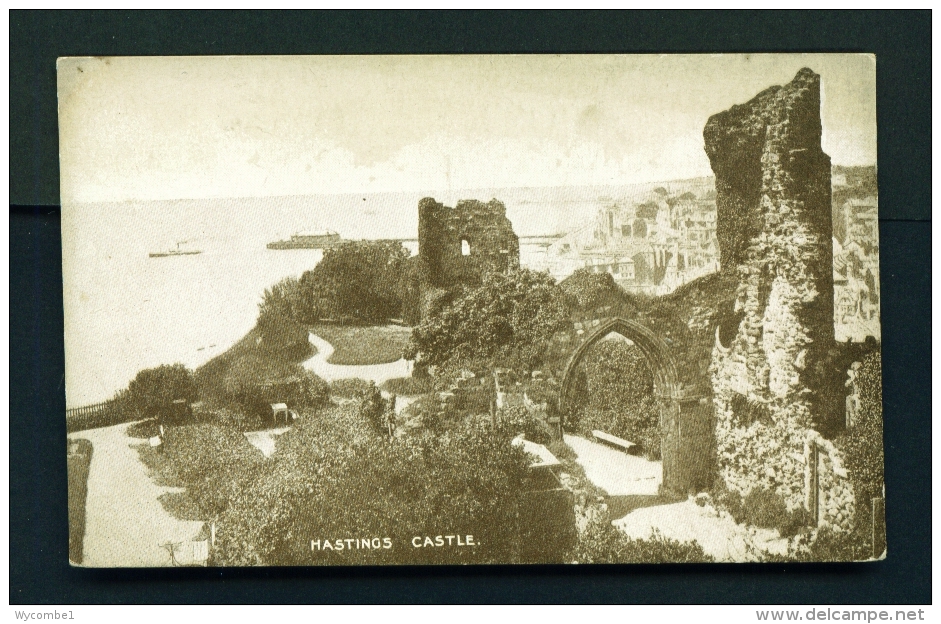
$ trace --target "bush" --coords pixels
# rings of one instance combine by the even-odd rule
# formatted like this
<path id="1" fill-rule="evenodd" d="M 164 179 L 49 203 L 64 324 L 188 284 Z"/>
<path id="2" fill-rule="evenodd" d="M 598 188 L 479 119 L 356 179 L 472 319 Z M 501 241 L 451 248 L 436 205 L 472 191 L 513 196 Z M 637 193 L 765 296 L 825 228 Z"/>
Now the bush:
<path id="1" fill-rule="evenodd" d="M 382 388 L 388 392 L 402 396 L 416 396 L 430 392 L 434 389 L 432 381 L 429 376 L 410 376 L 390 379 L 382 384 Z"/>
<path id="2" fill-rule="evenodd" d="M 213 424 L 239 432 L 256 431 L 264 428 L 270 424 L 270 412 L 268 406 L 264 406 L 266 411 L 256 410 L 234 409 L 224 406 L 215 405 L 210 407 L 204 404 L 197 407 L 196 421 Z"/>
<path id="3" fill-rule="evenodd" d="M 484 359 L 493 364 L 515 368 L 531 369 L 539 363 L 552 336 L 567 323 L 568 311 L 565 296 L 548 274 L 526 270 L 485 275 L 481 287 L 467 289 L 450 304 L 425 317 L 414 330 L 405 358 L 415 360 L 418 366 L 442 366 L 451 360 L 466 361 Z"/>
<path id="4" fill-rule="evenodd" d="M 550 443 L 554 437 L 551 427 L 543 420 L 534 415 L 524 406 L 511 406 L 501 410 L 497 417 L 501 427 L 507 431 L 513 437 L 520 434 L 524 435 L 525 439 L 535 443 L 544 445 Z"/>
<path id="5" fill-rule="evenodd" d="M 302 307 L 307 313 L 303 320 L 313 323 L 315 313 L 319 320 L 327 319 L 344 322 L 385 323 L 388 319 L 399 317 L 403 306 L 398 286 L 410 253 L 401 243 L 390 241 L 355 241 L 342 244 L 325 250 L 322 259 L 313 270 L 305 272 L 299 280 L 299 287 L 304 303 Z"/>
<path id="6" fill-rule="evenodd" d="M 142 370 L 129 385 L 125 396 L 127 403 L 143 417 L 156 417 L 170 413 L 174 399 L 184 399 L 188 404 L 196 400 L 198 393 L 193 373 L 181 363 L 170 365 L 163 365 L 156 368 Z"/>
<path id="7" fill-rule="evenodd" d="M 844 454 L 845 464 L 853 484 L 857 508 L 870 507 L 873 498 L 883 496 L 884 468 L 881 351 L 875 351 L 865 356 L 857 373 L 857 383 L 860 395 L 860 405 L 854 426 L 835 442 Z"/>
<path id="8" fill-rule="evenodd" d="M 363 395 L 372 391 L 375 386 L 374 382 L 358 378 L 348 378 L 336 380 L 330 383 L 330 392 L 332 396 L 348 399 L 358 399 Z"/>
<path id="9" fill-rule="evenodd" d="M 273 380 L 296 377 L 302 369 L 296 365 L 311 355 L 313 348 L 309 341 L 309 332 L 293 320 L 282 316 L 266 314 L 260 317 L 254 328 L 232 347 L 197 369 L 195 376 L 201 396 L 206 399 L 216 399 L 231 402 L 233 396 L 239 394 L 241 386 L 248 386 Z"/>
<path id="10" fill-rule="evenodd" d="M 299 280 L 294 277 L 286 277 L 268 289 L 264 291 L 259 307 L 259 319 L 267 317 L 281 317 L 304 323 L 316 321 L 319 315 L 313 301 L 305 295 Z"/>
<path id="11" fill-rule="evenodd" d="M 263 416 L 270 414 L 270 403 L 284 403 L 293 409 L 322 407 L 329 401 L 330 387 L 326 382 L 315 374 L 295 364 L 291 375 L 272 379 L 248 372 L 241 368 L 234 367 L 225 383 L 226 396 L 231 400 L 250 412 Z"/>
<path id="12" fill-rule="evenodd" d="M 445 424 L 439 414 L 440 406 L 439 402 L 436 396 L 432 394 L 428 394 L 420 397 L 406 407 L 400 415 L 402 418 L 415 422 L 425 429 L 434 432 L 440 431 Z"/>
<path id="13" fill-rule="evenodd" d="M 683 542 L 664 537 L 657 531 L 648 539 L 632 539 L 622 533 L 607 520 L 602 513 L 593 517 L 580 537 L 572 556 L 577 563 L 676 563 L 713 562 L 714 558 L 705 553 L 701 545 L 695 541 Z"/>
<path id="14" fill-rule="evenodd" d="M 166 428 L 161 461 L 158 470 L 165 481 L 187 489 L 186 494 L 195 504 L 198 516 L 205 520 L 216 518 L 226 510 L 238 491 L 249 483 L 255 472 L 265 461 L 261 453 L 249 443 L 241 433 L 213 424 L 200 424 Z"/>
<path id="15" fill-rule="evenodd" d="M 386 402 L 383 398 L 379 389 L 374 382 L 369 382 L 369 386 L 360 394 L 357 408 L 358 414 L 362 420 L 369 423 L 377 434 L 387 433 L 386 423 L 384 418 L 387 406 Z"/>
<path id="16" fill-rule="evenodd" d="M 503 563 L 519 561 L 519 493 L 528 472 L 526 458 L 505 439 L 493 435 L 491 430 L 468 422 L 441 436 L 408 437 L 385 443 L 353 405 L 335 406 L 319 416 L 302 420 L 280 438 L 278 452 L 269 460 L 250 490 L 243 490 L 218 523 L 218 562 L 224 565 L 264 564 L 269 565 L 488 563 Z M 390 549 L 312 550 L 311 541 L 341 538 L 388 537 L 395 545 Z M 481 541 L 475 548 L 413 548 L 412 537 L 438 534 L 473 535 Z"/>
<path id="17" fill-rule="evenodd" d="M 603 340 L 592 347 L 584 360 L 584 376 L 577 380 L 577 385 L 573 393 L 582 407 L 577 413 L 568 415 L 567 426 L 589 436 L 592 430 L 599 429 L 638 444 L 648 459 L 659 460 L 661 456 L 661 430 L 659 406 L 653 392 L 653 377 L 643 355 L 637 347 L 620 340 Z"/>
<path id="18" fill-rule="evenodd" d="M 776 529 L 782 537 L 791 537 L 805 530 L 809 523 L 809 513 L 802 507 L 789 512 L 782 497 L 775 492 L 765 489 L 756 488 L 743 497 L 739 493 L 729 490 L 721 479 L 716 479 L 712 497 L 718 508 L 725 509 L 738 524 L 745 524 L 763 528 Z"/>

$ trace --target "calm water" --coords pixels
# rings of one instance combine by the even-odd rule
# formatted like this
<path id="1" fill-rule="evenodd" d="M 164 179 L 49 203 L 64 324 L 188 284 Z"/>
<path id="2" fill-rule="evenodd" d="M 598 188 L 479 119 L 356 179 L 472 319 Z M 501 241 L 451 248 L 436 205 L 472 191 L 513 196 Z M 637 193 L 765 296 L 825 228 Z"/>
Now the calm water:
<path id="1" fill-rule="evenodd" d="M 81 324 L 77 332 L 66 328 L 66 377 L 67 403 L 70 407 L 105 400 L 122 387 L 141 369 L 179 361 L 193 368 L 225 350 L 253 327 L 263 289 L 289 275 L 297 276 L 316 265 L 323 253 L 318 250 L 273 251 L 262 249 L 209 250 L 199 255 L 151 259 L 145 253 L 130 257 L 107 256 L 97 259 L 96 275 L 108 277 L 110 288 L 80 289 L 65 301 L 70 323 Z"/>
<path id="2" fill-rule="evenodd" d="M 181 362 L 195 368 L 225 350 L 253 328 L 263 290 L 286 276 L 298 276 L 317 265 L 323 255 L 320 250 L 269 250 L 261 245 L 226 245 L 209 243 L 192 245 L 203 250 L 203 254 L 149 259 L 146 250 L 115 252 L 103 247 L 85 251 L 81 258 L 80 278 L 66 280 L 71 286 L 65 289 L 66 327 L 66 394 L 68 408 L 109 399 L 117 390 L 126 386 L 139 370 L 167 363 Z"/>
<path id="3" fill-rule="evenodd" d="M 431 193 L 420 192 L 325 196 L 215 199 L 73 205 L 63 211 L 63 259 L 67 406 L 72 407 L 107 400 L 142 369 L 179 361 L 194 368 L 227 349 L 253 327 L 262 291 L 286 276 L 298 276 L 317 265 L 323 254 L 318 250 L 268 250 L 265 243 L 286 238 L 296 231 L 331 228 L 348 239 L 409 238 L 417 236 L 417 203 L 426 194 L 453 206 L 458 199 L 499 197 L 506 203 L 508 216 L 521 236 L 566 231 L 582 225 L 595 212 L 599 195 L 640 192 L 632 187 L 574 187 L 562 189 L 486 189 Z M 185 247 L 203 250 L 200 255 L 149 258 L 147 253 L 175 248 L 181 240 Z M 539 268 L 544 249 L 522 245 L 521 264 Z"/>

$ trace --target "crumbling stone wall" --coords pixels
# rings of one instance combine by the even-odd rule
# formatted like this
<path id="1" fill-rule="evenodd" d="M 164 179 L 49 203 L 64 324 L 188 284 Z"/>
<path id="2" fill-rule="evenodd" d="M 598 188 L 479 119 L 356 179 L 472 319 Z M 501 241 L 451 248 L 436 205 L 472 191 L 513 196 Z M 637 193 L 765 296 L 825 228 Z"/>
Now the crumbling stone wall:
<path id="1" fill-rule="evenodd" d="M 483 275 L 489 272 L 502 272 L 520 268 L 519 241 L 506 214 L 505 204 L 493 198 L 486 203 L 475 200 L 460 200 L 454 208 L 447 207 L 429 197 L 419 201 L 419 276 L 422 316 L 428 313 L 435 303 L 456 287 L 462 285 L 476 286 L 481 283 Z M 465 245 L 469 253 L 464 255 Z"/>
<path id="2" fill-rule="evenodd" d="M 818 511 L 817 521 L 820 526 L 825 524 L 842 531 L 849 531 L 853 529 L 856 515 L 856 504 L 853 487 L 839 451 L 834 444 L 818 435 L 811 434 L 805 444 L 804 456 L 806 465 L 805 476 L 805 507 L 809 510 L 816 504 Z"/>
<path id="3" fill-rule="evenodd" d="M 837 399 L 821 371 L 827 364 L 827 352 L 834 346 L 830 158 L 821 150 L 820 77 L 806 67 L 787 85 L 767 89 L 748 102 L 711 117 L 704 130 L 705 148 L 716 176 L 718 221 L 717 225 L 722 271 L 736 275 L 738 281 L 733 307 L 717 331 L 711 369 L 714 396 L 719 475 L 730 489 L 746 495 L 754 488 L 768 488 L 782 497 L 790 511 L 806 505 L 804 444 L 816 434 L 816 415 L 828 412 L 824 404 Z"/>

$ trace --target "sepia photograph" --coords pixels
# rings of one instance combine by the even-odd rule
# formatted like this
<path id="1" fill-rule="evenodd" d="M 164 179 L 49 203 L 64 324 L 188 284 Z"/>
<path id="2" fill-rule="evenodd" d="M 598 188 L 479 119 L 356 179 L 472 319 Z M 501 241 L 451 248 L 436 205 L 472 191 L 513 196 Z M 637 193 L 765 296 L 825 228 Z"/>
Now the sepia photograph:
<path id="1" fill-rule="evenodd" d="M 57 63 L 70 564 L 88 568 L 873 561 L 886 559 L 876 115 L 876 57 L 870 54 L 578 55 L 63 57 Z"/>

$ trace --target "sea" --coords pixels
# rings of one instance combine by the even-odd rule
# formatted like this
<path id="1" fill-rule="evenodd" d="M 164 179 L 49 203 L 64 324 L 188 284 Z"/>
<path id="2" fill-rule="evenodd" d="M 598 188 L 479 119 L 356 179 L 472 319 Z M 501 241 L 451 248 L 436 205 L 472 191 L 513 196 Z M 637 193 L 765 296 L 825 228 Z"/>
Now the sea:
<path id="1" fill-rule="evenodd" d="M 417 202 L 426 195 L 451 206 L 464 197 L 486 201 L 495 196 L 507 205 L 507 213 L 519 236 L 538 236 L 563 232 L 582 226 L 596 210 L 599 197 L 622 193 L 623 187 L 570 187 L 551 189 L 477 189 L 431 193 L 421 192 L 262 198 L 206 199 L 66 205 L 63 211 L 63 263 L 65 323 L 65 384 L 67 408 L 108 400 L 142 369 L 179 362 L 194 369 L 227 349 L 254 327 L 263 291 L 288 275 L 297 277 L 316 266 L 323 256 L 321 250 L 268 250 L 266 243 L 289 238 L 293 232 L 326 229 L 338 231 L 345 239 L 417 238 Z M 545 248 L 522 244 L 520 264 L 537 266 Z M 151 258 L 149 252 L 178 249 L 202 251 L 196 255 Z M 417 254 L 417 241 L 404 244 Z"/>

